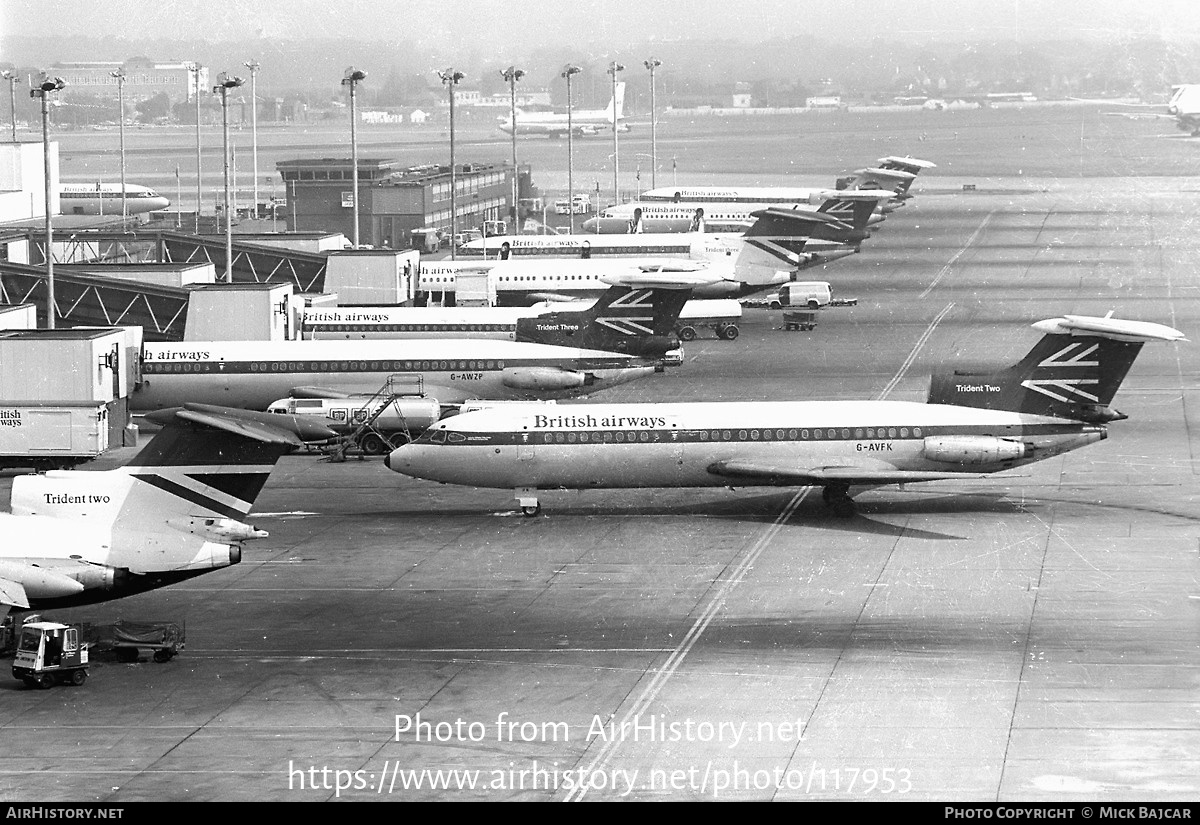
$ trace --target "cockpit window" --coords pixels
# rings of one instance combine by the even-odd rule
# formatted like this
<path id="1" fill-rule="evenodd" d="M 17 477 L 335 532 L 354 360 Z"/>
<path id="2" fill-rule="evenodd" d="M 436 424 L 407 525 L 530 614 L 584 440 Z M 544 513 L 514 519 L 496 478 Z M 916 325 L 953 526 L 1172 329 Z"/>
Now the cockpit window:
<path id="1" fill-rule="evenodd" d="M 445 443 L 447 435 L 444 430 L 436 430 L 430 435 L 429 442 L 438 444 Z"/>

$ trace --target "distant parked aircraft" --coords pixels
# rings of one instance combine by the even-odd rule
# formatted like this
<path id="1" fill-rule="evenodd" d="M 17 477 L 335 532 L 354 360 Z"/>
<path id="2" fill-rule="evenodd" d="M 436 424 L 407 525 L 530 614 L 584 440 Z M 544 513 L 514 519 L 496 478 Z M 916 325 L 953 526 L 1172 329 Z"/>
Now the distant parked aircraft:
<path id="1" fill-rule="evenodd" d="M 122 215 L 121 184 L 98 183 L 68 183 L 59 185 L 60 210 L 63 215 Z M 128 215 L 140 214 L 166 209 L 170 204 L 170 200 L 148 187 L 132 184 L 125 184 L 125 208 Z"/>

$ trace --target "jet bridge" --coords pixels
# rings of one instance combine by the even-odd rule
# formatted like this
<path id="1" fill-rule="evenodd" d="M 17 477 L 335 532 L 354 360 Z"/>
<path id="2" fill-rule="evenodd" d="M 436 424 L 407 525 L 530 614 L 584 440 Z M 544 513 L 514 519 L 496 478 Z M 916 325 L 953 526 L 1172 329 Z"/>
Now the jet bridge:
<path id="1" fill-rule="evenodd" d="M 197 235 L 159 229 L 143 231 L 90 231 L 56 232 L 54 236 L 55 263 L 100 262 L 126 263 L 137 262 L 212 263 L 221 275 L 225 268 L 225 236 Z M 326 255 L 238 241 L 235 234 L 232 246 L 232 279 L 238 283 L 268 283 L 291 282 L 297 292 L 324 292 Z M 45 261 L 45 235 L 40 229 L 24 228 L 18 231 L 28 242 L 30 248 L 29 261 Z"/>
<path id="2" fill-rule="evenodd" d="M 142 326 L 145 341 L 183 341 L 189 291 L 182 288 L 111 279 L 98 276 L 55 272 L 55 299 L 58 323 L 63 326 L 106 326 L 133 325 Z M 37 307 L 38 327 L 45 328 L 48 315 L 48 277 L 44 267 L 0 261 L 0 304 L 32 303 Z"/>

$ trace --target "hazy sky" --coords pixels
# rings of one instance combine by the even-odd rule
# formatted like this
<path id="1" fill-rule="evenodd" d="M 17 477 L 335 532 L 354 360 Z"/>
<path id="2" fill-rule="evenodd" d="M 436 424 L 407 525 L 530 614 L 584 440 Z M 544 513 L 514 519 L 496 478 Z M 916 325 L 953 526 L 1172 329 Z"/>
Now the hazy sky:
<path id="1" fill-rule="evenodd" d="M 843 39 L 892 33 L 918 36 L 1041 39 L 1048 36 L 1160 34 L 1167 38 L 1200 39 L 1200 2 L 1193 0 L 853 0 L 503 0 L 204 0 L 0 0 L 0 32 L 7 36 L 60 34 L 238 41 L 256 37 L 292 39 L 334 35 L 458 46 L 494 44 L 499 52 L 510 52 L 506 44 L 521 43 L 520 51 L 548 43 L 607 43 L 709 37 L 733 38 L 749 41 L 802 34 Z"/>

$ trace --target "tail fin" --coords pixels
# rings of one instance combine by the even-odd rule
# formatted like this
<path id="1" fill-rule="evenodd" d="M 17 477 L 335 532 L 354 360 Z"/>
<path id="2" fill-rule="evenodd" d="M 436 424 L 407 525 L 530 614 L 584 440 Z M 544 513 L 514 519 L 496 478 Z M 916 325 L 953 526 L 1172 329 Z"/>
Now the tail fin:
<path id="1" fill-rule="evenodd" d="M 925 160 L 909 157 L 888 156 L 877 160 L 878 168 L 889 170 L 897 170 L 909 173 L 915 178 L 922 170 L 936 168 L 936 164 Z"/>
<path id="2" fill-rule="evenodd" d="M 852 175 L 837 179 L 837 189 L 841 190 L 857 188 L 862 189 L 885 190 L 893 193 L 893 197 L 902 200 L 909 198 L 908 190 L 917 175 L 902 170 L 874 167 L 856 170 Z"/>
<path id="3" fill-rule="evenodd" d="M 147 417 L 165 424 L 162 430 L 123 468 L 105 471 L 62 471 L 13 479 L 12 512 L 67 518 L 80 518 L 156 525 L 166 518 L 182 515 L 239 519 L 247 515 L 278 458 L 304 443 L 282 415 L 277 425 L 241 417 L 242 411 L 191 403 L 183 408 L 154 413 Z"/>
<path id="4" fill-rule="evenodd" d="M 1127 417 L 1110 408 L 1110 403 L 1144 343 L 1157 340 L 1178 341 L 1186 340 L 1181 332 L 1159 324 L 1113 319 L 1110 315 L 1103 318 L 1070 315 L 1037 323 L 1033 327 L 1046 334 L 1018 364 L 1001 370 L 973 372 L 957 370 L 933 375 L 928 402 L 934 404 L 946 404 L 1050 416 L 1090 422 L 1105 422 Z"/>
<path id="5" fill-rule="evenodd" d="M 625 86 L 625 82 L 617 82 L 615 85 L 614 94 L 605 110 L 605 115 L 608 121 L 614 124 L 614 128 L 624 117 L 623 108 L 624 102 Z M 614 108 L 615 110 L 615 119 L 614 116 Z"/>
<path id="6" fill-rule="evenodd" d="M 692 291 L 690 287 L 635 286 L 613 285 L 588 309 L 559 311 L 531 318 L 518 319 L 517 340 L 626 353 L 648 357 L 658 357 L 680 345 L 672 330 Z"/>
<path id="7" fill-rule="evenodd" d="M 751 216 L 755 221 L 743 234 L 743 246 L 735 264 L 735 271 L 740 281 L 761 286 L 789 281 L 791 272 L 811 265 L 817 260 L 813 254 L 813 239 L 822 236 L 829 238 L 848 231 L 848 227 L 837 219 L 820 212 L 775 207 L 754 212 Z M 775 273 L 782 273 L 783 277 L 777 277 Z"/>
<path id="8" fill-rule="evenodd" d="M 835 218 L 849 226 L 851 230 L 842 236 L 856 243 L 871 236 L 867 227 L 881 199 L 887 198 L 874 192 L 865 197 L 861 196 L 855 197 L 843 193 L 824 199 L 816 211 Z"/>
<path id="9" fill-rule="evenodd" d="M 203 405 L 190 405 L 153 415 L 165 426 L 125 468 L 100 471 L 61 471 L 13 479 L 12 513 L 35 518 L 42 536 L 57 536 L 48 546 L 71 547 L 76 555 L 9 564 L 0 573 L 0 604 L 65 607 L 110 600 L 161 587 L 240 562 L 243 541 L 268 535 L 242 522 L 279 457 L 303 443 L 287 423 L 291 416 L 279 416 L 279 423 L 244 419 L 241 411 Z"/>

